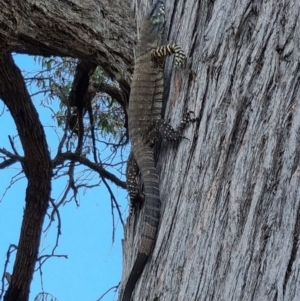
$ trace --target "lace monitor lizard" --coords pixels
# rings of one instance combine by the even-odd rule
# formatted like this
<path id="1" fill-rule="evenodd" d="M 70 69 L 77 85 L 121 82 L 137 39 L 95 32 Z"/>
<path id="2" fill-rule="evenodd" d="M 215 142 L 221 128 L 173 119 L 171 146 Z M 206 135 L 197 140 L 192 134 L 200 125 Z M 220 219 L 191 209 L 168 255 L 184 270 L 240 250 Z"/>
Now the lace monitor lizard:
<path id="1" fill-rule="evenodd" d="M 182 132 L 187 123 L 197 121 L 197 118 L 190 119 L 190 113 L 186 113 L 179 126 L 175 130 L 165 121 L 161 117 L 163 94 L 163 76 L 164 62 L 166 57 L 173 54 L 175 55 L 175 65 L 181 65 L 185 59 L 185 55 L 182 49 L 175 44 L 162 46 L 162 38 L 165 20 L 164 9 L 164 1 L 159 1 L 150 7 L 141 23 L 140 34 L 135 55 L 136 55 L 135 66 L 131 86 L 131 90 L 129 102 L 128 115 L 129 136 L 132 148 L 128 159 L 126 172 L 127 180 L 127 187 L 130 197 L 131 207 L 138 193 L 138 189 L 136 178 L 140 170 L 144 188 L 144 194 L 145 200 L 140 244 L 138 248 L 138 252 L 137 257 L 134 263 L 123 292 L 122 301 L 130 301 L 133 290 L 146 264 L 147 260 L 153 249 L 155 242 L 159 224 L 161 203 L 159 193 L 159 181 L 154 159 L 153 144 L 161 137 L 172 141 L 176 141 L 182 138 Z"/>

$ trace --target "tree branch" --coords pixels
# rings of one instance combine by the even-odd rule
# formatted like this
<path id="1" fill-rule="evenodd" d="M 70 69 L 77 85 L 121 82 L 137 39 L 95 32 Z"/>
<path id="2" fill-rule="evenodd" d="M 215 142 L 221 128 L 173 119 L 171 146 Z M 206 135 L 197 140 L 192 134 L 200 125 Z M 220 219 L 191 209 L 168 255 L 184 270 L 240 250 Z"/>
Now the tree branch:
<path id="1" fill-rule="evenodd" d="M 21 162 L 22 164 L 23 159 L 24 158 L 18 155 L 14 155 L 16 154 L 11 153 L 4 148 L 0 148 L 0 153 L 2 153 L 7 157 L 9 157 L 9 159 L 5 160 L 4 161 L 0 163 L 0 169 L 3 169 L 17 162 Z M 16 152 L 15 149 L 14 151 Z"/>
<path id="2" fill-rule="evenodd" d="M 113 6 L 109 0 L 88 0 L 83 4 L 80 0 L 70 2 L 62 1 L 14 1 L 14 5 L 5 0 L 0 0 L 0 37 L 1 49 L 23 53 L 47 56 L 53 55 L 77 57 L 83 60 L 95 63 L 102 66 L 105 71 L 112 77 L 114 77 L 124 86 L 125 90 L 129 90 L 130 76 L 132 72 L 133 60 L 133 51 L 135 40 L 135 24 L 129 4 L 123 1 L 114 1 Z"/>
<path id="3" fill-rule="evenodd" d="M 126 182 L 122 181 L 117 177 L 105 169 L 99 164 L 94 163 L 84 157 L 81 156 L 70 152 L 64 152 L 66 153 L 61 153 L 57 155 L 55 159 L 53 161 L 53 166 L 54 168 L 61 164 L 66 160 L 75 161 L 80 163 L 88 167 L 94 171 L 100 174 L 102 177 L 111 181 L 116 185 L 124 189 L 126 189 Z"/>

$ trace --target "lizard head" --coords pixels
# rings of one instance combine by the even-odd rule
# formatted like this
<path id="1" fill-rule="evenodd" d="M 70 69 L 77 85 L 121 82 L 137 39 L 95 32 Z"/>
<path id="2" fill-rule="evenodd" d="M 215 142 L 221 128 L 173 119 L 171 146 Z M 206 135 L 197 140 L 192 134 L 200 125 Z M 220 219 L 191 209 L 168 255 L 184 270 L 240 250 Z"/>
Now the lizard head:
<path id="1" fill-rule="evenodd" d="M 165 20 L 165 16 L 164 1 L 160 0 L 161 1 L 157 1 L 153 6 L 149 8 L 149 11 L 147 12 L 147 16 L 149 20 L 154 26 L 158 25 L 163 24 Z"/>
<path id="2" fill-rule="evenodd" d="M 163 0 L 159 0 L 153 5 L 149 8 L 146 14 L 146 23 L 148 23 L 147 28 L 148 26 L 148 31 L 149 37 L 150 39 L 155 37 L 155 39 L 159 41 L 161 38 L 163 32 L 165 19 L 165 15 L 164 2 Z"/>

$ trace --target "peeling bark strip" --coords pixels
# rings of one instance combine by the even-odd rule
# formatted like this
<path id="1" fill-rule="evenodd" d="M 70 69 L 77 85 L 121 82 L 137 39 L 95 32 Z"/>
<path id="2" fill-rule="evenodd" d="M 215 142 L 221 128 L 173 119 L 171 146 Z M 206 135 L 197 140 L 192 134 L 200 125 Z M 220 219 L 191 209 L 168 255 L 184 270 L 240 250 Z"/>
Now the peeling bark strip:
<path id="1" fill-rule="evenodd" d="M 0 53 L 6 50 L 45 56 L 52 55 L 78 57 L 84 61 L 91 62 L 101 65 L 104 70 L 128 88 L 132 71 L 133 46 L 135 39 L 134 20 L 131 16 L 130 5 L 123 1 L 97 0 L 88 0 L 83 2 L 79 0 L 65 1 L 58 0 L 38 1 L 33 0 L 15 1 L 0 0 Z"/>
<path id="2" fill-rule="evenodd" d="M 0 57 L 0 97 L 8 108 L 15 122 L 24 151 L 23 168 L 28 181 L 25 199 L 25 208 L 20 237 L 12 277 L 7 291 L 4 297 L 4 301 L 27 301 L 29 296 L 29 289 L 39 248 L 41 232 L 44 219 L 48 205 L 48 201 L 50 197 L 52 169 L 48 148 L 45 135 L 37 113 L 28 93 L 20 71 L 16 66 L 10 54 L 4 54 L 2 53 Z"/>

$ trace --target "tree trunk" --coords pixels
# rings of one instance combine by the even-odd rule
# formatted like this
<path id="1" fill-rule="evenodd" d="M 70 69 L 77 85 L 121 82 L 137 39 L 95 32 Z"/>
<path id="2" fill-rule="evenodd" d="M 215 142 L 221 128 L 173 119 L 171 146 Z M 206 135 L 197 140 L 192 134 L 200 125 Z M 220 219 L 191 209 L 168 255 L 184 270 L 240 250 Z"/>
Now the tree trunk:
<path id="1" fill-rule="evenodd" d="M 158 165 L 160 169 L 160 192 L 163 208 L 159 232 L 153 254 L 136 286 L 133 300 L 288 300 L 298 300 L 300 295 L 299 269 L 300 265 L 299 243 L 300 225 L 300 173 L 299 158 L 300 146 L 299 27 L 300 1 L 232 1 L 186 1 L 166 2 L 167 33 L 166 41 L 182 46 L 189 58 L 185 69 L 171 69 L 172 61 L 167 62 L 165 77 L 167 100 L 165 119 L 170 119 L 173 125 L 178 124 L 185 110 L 191 110 L 201 117 L 200 126 L 191 126 L 183 133 L 189 140 L 184 140 L 177 146 L 171 146 L 164 142 L 160 150 Z M 133 218 L 127 226 L 124 247 L 125 269 L 123 275 L 124 284 L 134 261 L 139 231 Z"/>
<path id="2" fill-rule="evenodd" d="M 30 98 L 20 71 L 15 65 L 13 60 L 10 54 L 4 54 L 0 56 L 0 97 L 6 105 L 15 121 L 24 152 L 24 158 L 15 153 L 15 157 L 20 160 L 25 174 L 28 180 L 25 198 L 25 206 L 23 220 L 13 272 L 9 286 L 3 301 L 19 301 L 28 300 L 31 282 L 38 253 L 43 223 L 48 206 L 51 188 L 52 166 L 47 143 L 43 128 L 39 120 L 38 114 Z"/>

